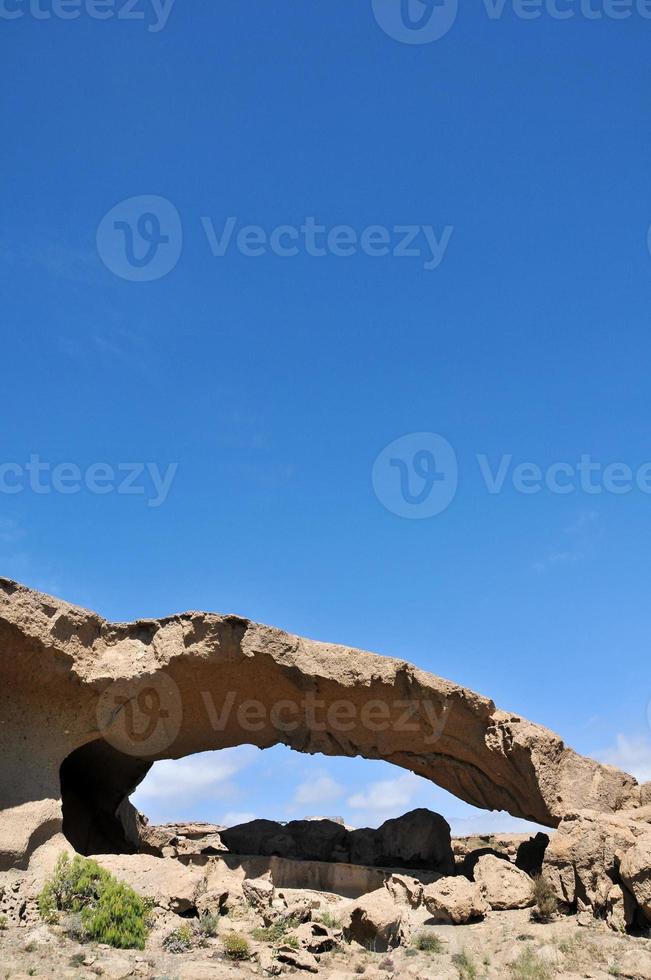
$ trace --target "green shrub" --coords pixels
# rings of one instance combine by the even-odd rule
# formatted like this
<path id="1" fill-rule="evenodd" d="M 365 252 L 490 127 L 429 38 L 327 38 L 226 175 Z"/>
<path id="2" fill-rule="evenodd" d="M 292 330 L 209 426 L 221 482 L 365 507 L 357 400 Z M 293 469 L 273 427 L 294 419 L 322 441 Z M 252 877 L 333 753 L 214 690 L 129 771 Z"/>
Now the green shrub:
<path id="1" fill-rule="evenodd" d="M 342 919 L 335 914 L 328 910 L 324 910 L 318 917 L 318 921 L 329 929 L 342 929 Z"/>
<path id="2" fill-rule="evenodd" d="M 460 980 L 478 980 L 478 970 L 470 954 L 465 949 L 461 952 L 453 955 L 452 960 L 456 967 Z"/>
<path id="3" fill-rule="evenodd" d="M 254 940 L 258 942 L 277 942 L 283 935 L 285 930 L 278 924 L 274 924 L 268 927 L 256 927 L 251 931 L 251 935 Z"/>
<path id="4" fill-rule="evenodd" d="M 167 935 L 163 942 L 164 947 L 169 953 L 178 954 L 186 952 L 192 947 L 194 938 L 193 931 L 189 925 L 182 925 L 177 928 Z"/>
<path id="5" fill-rule="evenodd" d="M 443 950 L 443 946 L 441 940 L 435 933 L 417 933 L 413 938 L 412 945 L 418 950 L 435 954 L 440 954 Z"/>
<path id="6" fill-rule="evenodd" d="M 552 980 L 553 974 L 552 970 L 535 952 L 531 946 L 527 946 L 520 954 L 510 967 L 512 974 L 513 980 Z"/>
<path id="7" fill-rule="evenodd" d="M 0 915 L 0 930 L 6 930 L 8 927 L 8 920 L 6 915 Z"/>
<path id="8" fill-rule="evenodd" d="M 210 912 L 205 912 L 200 918 L 198 927 L 200 935 L 204 938 L 212 938 L 217 935 L 219 927 L 219 918 Z"/>
<path id="9" fill-rule="evenodd" d="M 61 912 L 68 913 L 69 921 L 75 924 L 68 930 L 70 934 L 80 933 L 79 937 L 107 944 L 117 948 L 144 948 L 148 932 L 148 917 L 152 907 L 149 901 L 141 898 L 133 889 L 118 880 L 94 861 L 77 855 L 71 860 L 67 854 L 62 854 L 57 861 L 53 876 L 45 885 L 38 899 L 39 913 L 48 922 L 57 921 Z"/>
<path id="10" fill-rule="evenodd" d="M 247 960 L 250 955 L 249 944 L 245 936 L 232 932 L 225 936 L 223 942 L 225 952 L 228 957 L 233 960 Z"/>
<path id="11" fill-rule="evenodd" d="M 299 924 L 295 918 L 291 916 L 283 919 L 280 919 L 267 927 L 259 927 L 252 930 L 251 933 L 252 938 L 260 942 L 277 943 L 284 939 L 288 931 L 294 928 Z"/>
<path id="12" fill-rule="evenodd" d="M 532 887 L 532 895 L 534 902 L 534 909 L 531 914 L 533 918 L 543 923 L 548 922 L 555 917 L 559 910 L 559 904 L 551 884 L 547 878 L 542 875 L 539 875 L 533 878 Z"/>

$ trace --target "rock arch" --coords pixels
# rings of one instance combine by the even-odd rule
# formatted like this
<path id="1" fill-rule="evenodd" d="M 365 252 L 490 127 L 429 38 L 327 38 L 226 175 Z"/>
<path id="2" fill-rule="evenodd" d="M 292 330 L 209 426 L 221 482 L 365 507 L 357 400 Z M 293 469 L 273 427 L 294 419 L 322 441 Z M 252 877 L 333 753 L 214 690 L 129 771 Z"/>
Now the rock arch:
<path id="1" fill-rule="evenodd" d="M 487 809 L 498 809 L 554 828 L 566 813 L 582 807 L 609 813 L 640 804 L 642 789 L 631 776 L 574 753 L 555 733 L 495 706 L 490 699 L 401 661 L 341 646 L 312 641 L 237 617 L 196 612 L 127 624 L 110 623 L 97 615 L 0 578 L 0 870 L 22 862 L 45 832 L 72 820 L 80 834 L 89 813 L 62 814 L 61 772 L 68 788 L 84 784 L 84 773 L 92 773 L 93 791 L 85 797 L 109 820 L 155 760 L 248 743 L 264 748 L 281 742 L 301 752 L 383 759 L 425 777 L 469 803 Z M 86 833 L 99 833 L 101 828 L 86 826 Z"/>

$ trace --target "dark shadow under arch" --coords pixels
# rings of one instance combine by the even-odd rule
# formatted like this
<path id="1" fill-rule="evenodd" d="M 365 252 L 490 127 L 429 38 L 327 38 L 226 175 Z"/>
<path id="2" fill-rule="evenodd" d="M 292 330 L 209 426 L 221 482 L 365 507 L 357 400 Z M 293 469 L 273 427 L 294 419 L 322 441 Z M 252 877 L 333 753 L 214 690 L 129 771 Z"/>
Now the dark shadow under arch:
<path id="1" fill-rule="evenodd" d="M 115 853 L 134 853 L 141 849 L 137 826 L 137 813 L 127 799 L 151 768 L 151 761 L 127 755 L 119 751 L 103 740 L 96 740 L 81 747 L 70 754 L 61 765 L 60 772 L 64 835 L 77 852 L 84 855 Z"/>

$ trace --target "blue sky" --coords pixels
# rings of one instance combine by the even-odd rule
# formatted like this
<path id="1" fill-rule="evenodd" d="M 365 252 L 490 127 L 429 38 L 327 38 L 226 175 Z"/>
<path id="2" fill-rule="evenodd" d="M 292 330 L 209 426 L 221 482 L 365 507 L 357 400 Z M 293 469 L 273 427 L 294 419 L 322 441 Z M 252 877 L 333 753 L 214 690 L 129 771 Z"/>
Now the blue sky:
<path id="1" fill-rule="evenodd" d="M 574 16 L 559 20 L 548 0 L 530 21 L 512 3 L 444 5 L 443 14 L 412 0 L 412 20 L 446 32 L 435 41 L 404 24 L 398 0 L 175 3 L 165 10 L 141 0 L 127 19 L 123 0 L 101 9 L 9 0 L 0 5 L 2 212 L 3 431 L 0 476 L 0 559 L 3 573 L 119 620 L 196 608 L 238 613 L 306 635 L 398 656 L 488 694 L 499 704 L 560 731 L 573 746 L 651 778 L 649 651 L 649 386 L 651 267 L 647 238 L 651 215 L 648 47 L 651 23 L 634 5 L 618 20 L 609 5 L 561 3 Z M 185 811 L 167 813 L 160 787 L 181 777 L 164 767 L 150 776 L 147 813 L 167 818 L 340 813 L 357 825 L 427 804 L 458 820 L 476 821 L 474 812 L 427 784 L 380 763 L 300 757 L 278 748 L 262 755 L 243 746 L 220 759 L 184 761 Z"/>

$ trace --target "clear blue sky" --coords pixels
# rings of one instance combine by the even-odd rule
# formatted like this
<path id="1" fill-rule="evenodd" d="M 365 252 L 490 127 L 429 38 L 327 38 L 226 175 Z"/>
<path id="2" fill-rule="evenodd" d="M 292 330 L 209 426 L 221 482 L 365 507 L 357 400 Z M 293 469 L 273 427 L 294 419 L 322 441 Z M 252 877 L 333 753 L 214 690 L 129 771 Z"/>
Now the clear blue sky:
<path id="1" fill-rule="evenodd" d="M 649 63 L 650 19 L 521 18 L 508 5 L 492 20 L 482 4 L 464 4 L 448 33 L 432 43 L 408 44 L 384 31 L 368 0 L 177 2 L 158 32 L 150 3 L 139 2 L 146 20 L 36 18 L 33 10 L 0 22 L 2 133 L 2 456 L 4 484 L 21 492 L 0 492 L 1 572 L 120 620 L 198 608 L 241 614 L 300 633 L 399 656 L 492 696 L 497 703 L 554 728 L 579 750 L 611 757 L 651 779 L 648 720 L 651 609 L 648 598 L 651 497 L 648 493 L 518 492 L 508 476 L 500 493 L 489 494 L 476 457 L 485 453 L 494 471 L 504 453 L 542 468 L 582 458 L 638 468 L 651 459 L 649 388 L 651 265 L 646 236 L 651 221 Z M 461 806 L 379 763 L 300 758 L 275 750 L 276 775 L 243 748 L 202 780 L 198 760 L 186 815 L 220 818 L 227 812 L 285 815 L 290 803 L 302 812 L 341 812 L 355 822 L 428 802 L 460 815 Z M 332 255 L 247 255 L 232 245 L 222 257 L 212 255 L 205 224 L 219 234 L 229 216 L 270 233 L 283 224 L 298 228 L 311 216 L 325 226 L 384 227 L 411 225 L 452 231 L 440 265 L 425 270 L 426 256 Z M 407 433 L 440 433 L 456 452 L 459 487 L 447 510 L 412 521 L 387 510 L 372 487 L 373 462 L 388 444 Z M 119 203 L 145 194 L 166 198 L 181 218 L 168 247 L 181 251 L 167 276 L 131 282 L 113 269 L 99 223 Z M 21 469 L 33 455 L 50 466 L 70 461 L 84 473 L 95 463 L 179 465 L 164 503 L 152 508 L 152 494 L 88 493 L 35 493 Z M 301 795 L 301 785 L 320 780 L 320 800 Z"/>

